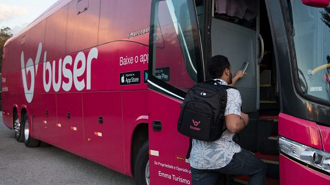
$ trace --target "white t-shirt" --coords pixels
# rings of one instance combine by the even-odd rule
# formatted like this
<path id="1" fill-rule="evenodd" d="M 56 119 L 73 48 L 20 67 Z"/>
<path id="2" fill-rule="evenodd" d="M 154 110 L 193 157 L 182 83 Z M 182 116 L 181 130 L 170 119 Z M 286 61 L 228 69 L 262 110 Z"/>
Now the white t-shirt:
<path id="1" fill-rule="evenodd" d="M 199 169 L 218 169 L 223 167 L 230 163 L 234 154 L 241 152 L 241 147 L 236 143 L 233 140 L 235 133 L 231 133 L 229 130 L 225 130 L 222 135 L 218 140 L 210 142 L 198 140 L 193 139 L 191 152 L 190 157 L 190 164 L 192 168 Z M 225 112 L 225 116 L 231 114 L 235 114 L 241 116 L 241 107 L 242 103 L 241 96 L 238 90 L 231 88 L 227 88 L 227 102 Z M 226 82 L 218 78 L 220 84 L 224 85 L 228 85 Z"/>

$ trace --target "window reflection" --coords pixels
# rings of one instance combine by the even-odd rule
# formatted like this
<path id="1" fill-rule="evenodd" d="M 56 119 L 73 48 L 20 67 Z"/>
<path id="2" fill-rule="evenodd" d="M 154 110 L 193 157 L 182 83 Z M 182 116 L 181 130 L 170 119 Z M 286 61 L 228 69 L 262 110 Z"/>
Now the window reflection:
<path id="1" fill-rule="evenodd" d="M 330 96 L 329 92 L 330 88 L 330 27 L 330 9 L 329 7 L 322 9 L 303 5 L 301 1 L 291 1 L 293 25 L 294 31 L 293 35 L 296 52 L 298 70 L 299 82 L 302 92 L 306 94 L 320 98 L 324 100 L 330 100 Z"/>

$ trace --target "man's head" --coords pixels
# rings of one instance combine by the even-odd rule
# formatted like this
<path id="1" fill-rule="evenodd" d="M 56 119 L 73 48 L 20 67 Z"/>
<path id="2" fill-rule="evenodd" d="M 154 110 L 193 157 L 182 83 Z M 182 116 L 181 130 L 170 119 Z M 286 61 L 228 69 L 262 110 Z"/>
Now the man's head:
<path id="1" fill-rule="evenodd" d="M 232 82 L 232 74 L 230 70 L 230 64 L 227 57 L 220 55 L 215 55 L 217 56 L 213 56 L 208 63 L 208 71 L 210 75 L 213 79 L 218 78 L 219 78 L 225 81 L 229 84 L 233 83 Z"/>

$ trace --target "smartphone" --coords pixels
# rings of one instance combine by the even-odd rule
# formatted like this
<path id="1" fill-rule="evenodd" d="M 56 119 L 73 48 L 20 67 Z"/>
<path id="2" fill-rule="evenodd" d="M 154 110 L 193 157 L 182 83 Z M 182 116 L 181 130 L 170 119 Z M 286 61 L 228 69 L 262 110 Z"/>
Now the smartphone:
<path id="1" fill-rule="evenodd" d="M 245 73 L 249 65 L 249 62 L 244 62 L 242 70 L 244 74 Z"/>

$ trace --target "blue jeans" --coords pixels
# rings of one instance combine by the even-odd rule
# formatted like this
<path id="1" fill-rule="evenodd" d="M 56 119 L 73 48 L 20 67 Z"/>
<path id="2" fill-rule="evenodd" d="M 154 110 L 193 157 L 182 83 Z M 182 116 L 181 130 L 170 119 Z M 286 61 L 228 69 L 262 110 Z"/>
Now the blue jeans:
<path id="1" fill-rule="evenodd" d="M 242 149 L 241 153 L 236 153 L 230 163 L 226 166 L 222 168 L 213 170 L 202 170 L 191 168 L 192 176 L 192 185 L 215 185 L 219 174 L 236 175 L 249 175 L 249 181 L 248 185 L 265 185 L 266 168 L 266 164 L 250 152 L 246 150 Z"/>

